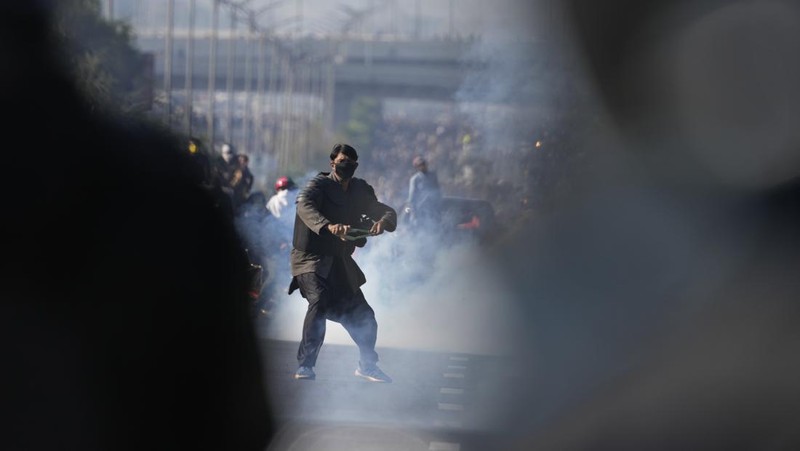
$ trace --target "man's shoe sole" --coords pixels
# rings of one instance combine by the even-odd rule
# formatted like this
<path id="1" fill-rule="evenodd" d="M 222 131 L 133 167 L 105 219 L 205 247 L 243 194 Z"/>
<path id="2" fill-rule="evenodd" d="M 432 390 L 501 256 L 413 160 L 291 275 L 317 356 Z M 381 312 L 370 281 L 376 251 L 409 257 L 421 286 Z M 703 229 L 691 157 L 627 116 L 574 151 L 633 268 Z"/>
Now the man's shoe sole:
<path id="1" fill-rule="evenodd" d="M 304 375 L 300 375 L 294 374 L 293 377 L 294 379 L 299 380 L 315 380 L 315 375 L 310 376 Z"/>
<path id="2" fill-rule="evenodd" d="M 389 380 L 385 380 L 366 375 L 362 373 L 357 369 L 354 374 L 359 377 L 361 377 L 368 380 L 372 382 L 385 383 L 391 383 L 391 381 Z"/>

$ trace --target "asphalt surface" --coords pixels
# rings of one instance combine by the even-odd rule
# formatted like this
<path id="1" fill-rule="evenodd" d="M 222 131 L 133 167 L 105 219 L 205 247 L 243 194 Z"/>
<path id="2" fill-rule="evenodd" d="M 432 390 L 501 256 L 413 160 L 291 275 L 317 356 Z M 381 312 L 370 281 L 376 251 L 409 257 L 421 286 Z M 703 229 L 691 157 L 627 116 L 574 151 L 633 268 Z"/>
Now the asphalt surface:
<path id="1" fill-rule="evenodd" d="M 381 368 L 394 379 L 392 383 L 376 383 L 354 376 L 359 354 L 355 345 L 324 344 L 317 363 L 315 380 L 295 380 L 292 375 L 296 369 L 297 342 L 262 339 L 261 344 L 265 360 L 264 368 L 270 400 L 278 431 L 267 449 L 271 451 L 408 450 L 454 450 L 465 451 L 498 449 L 504 435 L 503 428 L 509 396 L 513 396 L 514 375 L 509 372 L 501 357 L 378 347 Z"/>

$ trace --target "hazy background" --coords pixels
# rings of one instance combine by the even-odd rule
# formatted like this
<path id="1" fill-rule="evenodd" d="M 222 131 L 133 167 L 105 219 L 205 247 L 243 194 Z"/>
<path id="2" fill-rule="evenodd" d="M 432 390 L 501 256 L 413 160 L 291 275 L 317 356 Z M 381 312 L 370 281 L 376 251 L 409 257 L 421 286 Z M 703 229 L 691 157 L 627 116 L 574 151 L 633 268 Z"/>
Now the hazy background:
<path id="1" fill-rule="evenodd" d="M 506 425 L 521 449 L 794 449 L 800 412 L 797 268 L 800 253 L 798 201 L 800 96 L 800 10 L 791 1 L 707 1 L 567 0 L 560 2 L 402 2 L 315 3 L 307 1 L 282 4 L 271 12 L 275 31 L 284 37 L 347 34 L 352 38 L 437 40 L 478 36 L 468 50 L 483 64 L 465 68 L 463 85 L 439 115 L 421 121 L 375 158 L 365 158 L 357 174 L 379 185 L 378 198 L 402 199 L 411 156 L 438 141 L 438 125 L 456 157 L 440 159 L 432 168 L 453 176 L 446 193 L 489 198 L 504 211 L 503 238 L 487 248 L 469 242 L 445 247 L 434 237 L 389 234 L 374 238 L 355 255 L 369 279 L 364 289 L 379 321 L 378 345 L 511 355 L 510 371 L 523 376 L 506 411 L 515 421 Z M 305 303 L 296 295 L 282 298 L 267 336 L 298 340 Z M 163 6 L 155 2 L 136 15 L 144 28 L 163 19 Z M 274 275 L 278 292 L 289 282 L 279 254 Z M 328 143 L 318 148 L 322 161 L 303 169 L 301 179 L 325 166 Z M 337 325 L 330 325 L 329 342 L 350 342 Z M 380 9 L 362 21 L 355 11 L 375 5 Z M 483 139 L 464 147 L 465 132 Z M 505 179 L 514 188 L 495 196 Z M 115 15 L 124 16 L 123 2 L 117 2 Z"/>

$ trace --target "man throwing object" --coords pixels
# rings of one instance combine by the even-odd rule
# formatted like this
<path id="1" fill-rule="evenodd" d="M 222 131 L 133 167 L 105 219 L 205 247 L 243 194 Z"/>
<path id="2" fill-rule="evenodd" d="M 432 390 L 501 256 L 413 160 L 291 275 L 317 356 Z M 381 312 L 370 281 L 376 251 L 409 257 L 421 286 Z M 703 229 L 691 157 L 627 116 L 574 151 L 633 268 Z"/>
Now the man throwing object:
<path id="1" fill-rule="evenodd" d="M 386 231 L 391 232 L 396 229 L 397 217 L 394 209 L 378 201 L 373 188 L 364 180 L 352 176 L 358 166 L 358 153 L 349 144 L 335 144 L 330 154 L 331 172 L 321 172 L 307 183 L 297 196 L 292 250 L 290 259 L 292 276 L 289 294 L 298 289 L 308 303 L 297 358 L 300 366 L 294 375 L 294 379 L 315 379 L 314 367 L 324 339 L 327 320 L 340 322 L 359 347 L 360 359 L 355 375 L 373 382 L 391 382 L 391 378 L 377 366 L 378 355 L 375 349 L 377 337 L 377 324 L 373 310 L 367 302 L 360 288 L 367 280 L 352 256 L 356 246 L 363 247 L 367 238 L 352 239 L 351 228 L 360 223 L 363 214 L 374 220 L 369 230 L 369 235 L 376 236 Z"/>

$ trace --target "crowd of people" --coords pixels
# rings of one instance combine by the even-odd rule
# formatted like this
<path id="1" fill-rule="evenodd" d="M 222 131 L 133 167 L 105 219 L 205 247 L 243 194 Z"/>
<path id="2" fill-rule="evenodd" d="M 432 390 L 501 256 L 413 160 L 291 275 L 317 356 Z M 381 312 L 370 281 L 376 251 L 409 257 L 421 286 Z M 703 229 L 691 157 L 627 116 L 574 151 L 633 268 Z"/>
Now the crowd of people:
<path id="1" fill-rule="evenodd" d="M 492 205 L 499 225 L 512 229 L 517 222 L 525 220 L 533 212 L 544 212 L 553 209 L 559 190 L 566 189 L 567 174 L 576 169 L 580 153 L 571 151 L 570 137 L 562 132 L 564 126 L 553 121 L 548 124 L 530 126 L 530 130 L 524 133 L 504 134 L 489 127 L 476 124 L 467 117 L 448 113 L 434 119 L 395 116 L 386 118 L 377 125 L 371 148 L 363 158 L 370 163 L 365 170 L 365 176 L 372 180 L 378 196 L 401 211 L 408 205 L 410 187 L 409 181 L 417 170 L 413 161 L 419 157 L 424 159 L 428 169 L 435 171 L 442 196 L 487 200 Z"/>
<path id="2" fill-rule="evenodd" d="M 566 136 L 557 131 L 561 128 L 551 125 L 531 128 L 529 133 L 497 139 L 497 131 L 487 126 L 479 127 L 465 115 L 445 114 L 435 118 L 397 115 L 384 117 L 377 123 L 370 145 L 361 147 L 363 166 L 360 176 L 370 181 L 378 198 L 398 212 L 404 234 L 411 222 L 422 223 L 424 217 L 435 222 L 439 217 L 438 206 L 441 198 L 452 197 L 482 200 L 491 205 L 494 213 L 492 236 L 503 236 L 524 224 L 534 211 L 544 212 L 559 184 L 557 168 L 569 167 L 561 159 L 575 156 L 568 153 Z M 255 314 L 269 315 L 276 299 L 283 295 L 289 278 L 287 265 L 295 219 L 295 199 L 303 180 L 282 175 L 264 184 L 265 174 L 251 171 L 248 155 L 229 143 L 222 143 L 207 149 L 198 138 L 190 140 L 203 156 L 209 188 L 234 220 L 246 244 L 252 264 L 258 267 L 260 276 L 254 283 Z M 273 189 L 268 193 L 258 188 L 266 185 Z"/>

